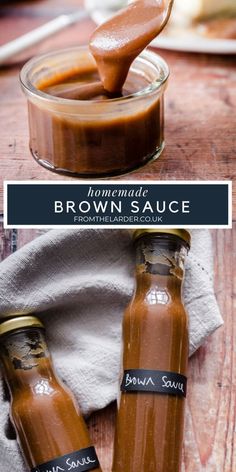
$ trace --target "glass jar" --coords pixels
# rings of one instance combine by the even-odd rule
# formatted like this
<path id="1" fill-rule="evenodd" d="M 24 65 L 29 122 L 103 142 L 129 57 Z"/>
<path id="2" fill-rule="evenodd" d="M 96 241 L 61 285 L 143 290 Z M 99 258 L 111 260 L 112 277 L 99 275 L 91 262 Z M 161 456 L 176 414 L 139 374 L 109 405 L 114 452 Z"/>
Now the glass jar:
<path id="1" fill-rule="evenodd" d="M 181 293 L 184 274 L 184 262 L 190 243 L 190 234 L 184 230 L 151 230 L 139 230 L 134 233 L 137 258 L 136 265 L 136 289 L 132 301 L 125 311 L 123 323 L 123 351 L 121 395 L 119 401 L 112 472 L 181 472 L 181 457 L 184 421 L 184 406 L 186 393 L 188 354 L 188 320 L 182 301 Z"/>
<path id="2" fill-rule="evenodd" d="M 144 77 L 149 85 L 143 90 L 124 97 L 105 100 L 80 100 L 61 98 L 50 95 L 38 89 L 39 85 L 43 81 L 72 70 L 97 68 L 95 62 L 87 47 L 78 47 L 70 49 L 63 50 L 32 59 L 23 68 L 21 72 L 21 83 L 28 101 L 30 140 L 30 150 L 37 162 L 48 169 L 58 173 L 85 178 L 92 178 L 111 177 L 130 172 L 157 158 L 164 148 L 164 110 L 163 99 L 169 73 L 168 66 L 161 57 L 149 51 L 144 51 L 133 63 L 131 71 Z"/>
<path id="3" fill-rule="evenodd" d="M 51 358 L 46 344 L 43 325 L 36 317 L 28 316 L 22 316 L 5 321 L 0 326 L 0 356 L 3 368 L 3 373 L 11 395 L 11 418 L 16 431 L 18 440 L 26 461 L 31 472 L 37 472 L 69 470 L 75 469 L 79 472 L 92 470 L 101 472 L 95 450 L 91 443 L 85 423 L 73 396 L 69 390 L 58 377 L 53 367 Z"/>

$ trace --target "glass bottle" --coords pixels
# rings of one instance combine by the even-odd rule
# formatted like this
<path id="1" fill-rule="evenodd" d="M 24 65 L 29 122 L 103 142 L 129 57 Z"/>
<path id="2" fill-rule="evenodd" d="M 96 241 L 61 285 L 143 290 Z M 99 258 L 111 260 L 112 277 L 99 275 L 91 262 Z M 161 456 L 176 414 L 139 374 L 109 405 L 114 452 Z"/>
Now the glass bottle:
<path id="1" fill-rule="evenodd" d="M 137 230 L 134 234 L 136 250 L 136 290 L 132 300 L 125 312 L 123 323 L 123 356 L 121 394 L 119 401 L 112 472 L 179 472 L 181 467 L 181 456 L 184 422 L 184 406 L 186 393 L 188 354 L 188 319 L 182 302 L 181 293 L 184 271 L 184 262 L 190 243 L 190 234 L 184 230 L 155 230 Z"/>
<path id="2" fill-rule="evenodd" d="M 88 471 L 92 470 L 101 472 L 100 466 L 85 423 L 73 396 L 71 392 L 58 377 L 53 367 L 52 362 L 46 343 L 43 325 L 35 316 L 21 316 L 3 322 L 0 326 L 0 356 L 3 368 L 3 374 L 10 391 L 11 399 L 11 419 L 16 431 L 18 440 L 29 468 L 33 472 L 43 472 L 76 470 L 76 472 Z"/>

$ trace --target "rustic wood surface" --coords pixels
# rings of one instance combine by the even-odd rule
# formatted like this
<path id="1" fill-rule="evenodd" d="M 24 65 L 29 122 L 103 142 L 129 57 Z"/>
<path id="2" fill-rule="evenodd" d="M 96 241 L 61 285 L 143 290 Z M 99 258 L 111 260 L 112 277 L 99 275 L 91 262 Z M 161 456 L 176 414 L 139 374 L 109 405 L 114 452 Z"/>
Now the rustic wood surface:
<path id="1" fill-rule="evenodd" d="M 235 82 L 236 76 L 235 57 L 227 57 L 174 53 L 163 51 L 161 53 L 171 66 L 171 78 L 166 100 L 166 150 L 158 161 L 133 174 L 125 179 L 167 179 L 171 180 L 194 179 L 236 179 L 236 166 L 234 162 L 236 145 L 236 120 L 235 107 L 236 103 Z M 233 231 L 212 231 L 215 253 L 216 275 L 215 284 L 217 296 L 226 325 L 215 333 L 190 361 L 190 382 L 187 406 L 183 472 L 236 472 L 235 428 L 236 412 L 235 318 L 233 318 L 233 310 L 235 306 L 236 282 L 234 269 L 236 262 L 236 224 Z M 0 69 L 0 84 L 1 106 L 0 111 L 1 155 L 0 172 L 1 180 L 12 179 L 58 179 L 62 178 L 43 169 L 34 162 L 28 150 L 28 136 L 26 103 L 18 84 L 18 74 L 22 65 L 31 55 L 66 46 L 85 43 L 94 27 L 93 23 L 89 20 L 78 25 L 71 27 L 11 61 L 9 65 Z M 8 5 L 0 8 L 0 44 L 10 40 L 49 20 L 60 13 L 77 8 L 81 1 L 44 0 Z M 93 415 L 89 421 L 89 426 L 100 457 L 104 472 L 110 471 L 115 413 L 115 404 L 103 411 Z M 35 231 L 13 230 L 4 230 L 0 228 L 0 260 L 6 257 L 35 236 Z M 0 182 L 0 208 L 2 208 L 2 186 Z"/>
<path id="2" fill-rule="evenodd" d="M 171 77 L 166 97 L 166 148 L 160 159 L 141 170 L 124 178 L 139 180 L 143 179 L 180 180 L 184 179 L 221 180 L 236 178 L 236 86 L 236 56 L 225 57 L 213 55 L 176 53 L 160 51 L 170 65 Z M 0 119 L 1 140 L 0 155 L 0 175 L 2 180 L 11 179 L 49 179 L 58 180 L 66 177 L 58 176 L 40 167 L 32 158 L 28 149 L 28 133 L 26 101 L 19 87 L 18 74 L 23 63 L 32 55 L 71 45 L 86 43 L 94 27 L 93 21 L 86 20 L 63 31 L 30 50 L 19 55 L 6 66 L 0 68 L 0 94 L 1 98 Z M 75 10 L 83 2 L 79 0 L 40 0 L 42 1 L 12 3 L 8 2 L 0 8 L 0 45 L 42 24 L 63 12 Z M 0 182 L 0 209 L 2 205 L 2 186 Z M 234 189 L 234 203 L 236 203 L 236 189 Z M 234 218 L 236 215 L 236 205 L 234 205 Z"/>
<path id="3" fill-rule="evenodd" d="M 216 230 L 212 231 L 215 253 L 215 288 L 217 297 L 225 323 L 224 327 L 220 328 L 190 360 L 189 391 L 187 403 L 183 472 L 236 472 L 236 352 L 235 348 L 236 330 L 236 319 L 233 313 L 236 302 L 236 223 L 232 231 L 228 230 Z M 101 461 L 103 472 L 110 472 L 116 408 L 114 404 L 104 410 L 93 415 L 89 420 L 89 428 Z M 0 225 L 0 260 L 35 237 L 36 230 L 3 230 Z"/>

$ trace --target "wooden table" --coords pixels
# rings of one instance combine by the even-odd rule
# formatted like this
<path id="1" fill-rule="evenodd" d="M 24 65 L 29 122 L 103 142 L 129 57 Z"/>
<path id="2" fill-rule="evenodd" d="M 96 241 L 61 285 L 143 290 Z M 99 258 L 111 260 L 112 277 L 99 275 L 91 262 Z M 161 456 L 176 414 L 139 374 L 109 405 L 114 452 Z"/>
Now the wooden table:
<path id="1" fill-rule="evenodd" d="M 236 223 L 233 230 L 216 230 L 212 231 L 215 253 L 215 289 L 220 308 L 225 321 L 224 327 L 219 329 L 198 351 L 190 360 L 189 392 L 187 402 L 186 422 L 183 472 L 236 472 L 236 466 L 236 375 L 236 352 L 235 348 L 236 330 L 236 318 L 232 316 L 236 302 Z M 91 434 L 99 455 L 104 472 L 110 472 L 116 406 L 112 405 L 105 410 L 92 415 L 88 422 Z M 35 237 L 36 230 L 2 230 L 0 225 L 0 260 Z"/>
<path id="2" fill-rule="evenodd" d="M 171 78 L 166 96 L 166 149 L 160 159 L 126 178 L 139 180 L 143 179 L 180 180 L 184 179 L 193 180 L 215 180 L 236 179 L 236 86 L 236 57 L 228 57 L 178 53 L 163 51 L 161 53 L 168 62 L 171 70 Z M 67 46 L 87 43 L 94 26 L 93 21 L 87 20 L 60 33 L 12 60 L 10 65 L 0 69 L 0 89 L 1 99 L 0 120 L 1 139 L 0 156 L 0 175 L 2 180 L 11 179 L 21 180 L 26 179 L 58 180 L 62 178 L 40 167 L 32 158 L 28 149 L 28 131 L 26 101 L 19 87 L 18 74 L 23 63 L 32 55 Z M 21 2 L 0 8 L 0 45 L 44 23 L 61 13 L 77 9 L 82 0 L 41 0 L 43 1 Z M 0 185 L 0 210 L 2 206 L 2 185 Z M 236 203 L 236 189 L 234 189 L 234 203 Z M 236 205 L 234 205 L 234 217 L 236 217 Z"/>
<path id="3" fill-rule="evenodd" d="M 166 98 L 166 150 L 158 161 L 133 174 L 125 179 L 212 180 L 236 179 L 236 166 L 234 162 L 236 150 L 236 118 L 235 109 L 236 101 L 235 84 L 236 78 L 235 57 L 226 57 L 176 53 L 161 51 L 171 68 L 171 78 Z M 236 472 L 235 428 L 236 410 L 236 381 L 235 320 L 232 316 L 236 301 L 236 223 L 233 231 L 213 230 L 216 273 L 215 284 L 217 297 L 225 320 L 225 326 L 216 332 L 208 341 L 190 360 L 190 382 L 187 406 L 183 472 Z M 1 148 L 0 175 L 2 181 L 6 179 L 60 180 L 61 176 L 50 173 L 36 164 L 31 157 L 28 148 L 27 108 L 25 100 L 19 88 L 18 75 L 21 66 L 31 55 L 48 51 L 54 49 L 87 42 L 94 25 L 91 21 L 87 20 L 62 32 L 22 55 L 0 70 L 0 82 L 1 106 L 0 110 Z M 57 15 L 66 11 L 76 9 L 81 2 L 80 0 L 43 0 L 0 7 L 0 44 L 12 39 L 47 21 Z M 110 472 L 114 428 L 115 406 L 111 405 L 105 410 L 92 415 L 89 421 L 90 430 L 98 451 L 104 472 Z M 0 259 L 2 259 L 34 237 L 36 232 L 28 230 L 5 231 L 0 227 Z M 2 207 L 2 187 L 0 183 L 0 211 Z M 236 215 L 234 204 L 234 220 Z M 236 198 L 234 191 L 234 203 Z"/>

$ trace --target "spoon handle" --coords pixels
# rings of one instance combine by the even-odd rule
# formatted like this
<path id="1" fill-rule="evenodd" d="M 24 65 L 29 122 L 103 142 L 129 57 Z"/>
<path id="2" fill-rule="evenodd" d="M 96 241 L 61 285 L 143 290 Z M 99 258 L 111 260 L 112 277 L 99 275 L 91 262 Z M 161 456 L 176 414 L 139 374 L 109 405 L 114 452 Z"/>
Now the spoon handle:
<path id="1" fill-rule="evenodd" d="M 3 64 L 7 60 L 19 53 L 49 37 L 68 26 L 89 16 L 85 10 L 79 10 L 74 13 L 66 15 L 61 15 L 49 22 L 31 31 L 0 47 L 0 64 Z"/>

